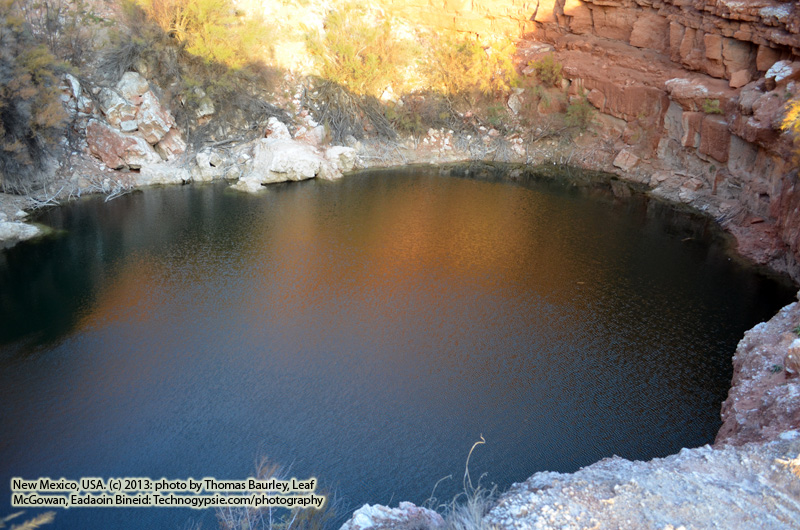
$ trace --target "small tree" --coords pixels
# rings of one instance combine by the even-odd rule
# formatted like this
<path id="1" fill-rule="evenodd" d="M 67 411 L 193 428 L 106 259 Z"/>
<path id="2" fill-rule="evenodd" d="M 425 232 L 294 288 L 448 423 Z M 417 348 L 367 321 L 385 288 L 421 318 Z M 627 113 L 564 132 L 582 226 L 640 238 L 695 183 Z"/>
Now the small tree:
<path id="1" fill-rule="evenodd" d="M 591 123 L 594 115 L 594 109 L 585 96 L 581 96 L 578 100 L 570 103 L 567 108 L 565 118 L 565 123 L 570 127 L 576 128 L 582 132 L 586 131 Z"/>
<path id="2" fill-rule="evenodd" d="M 512 61 L 515 48 L 511 41 L 498 41 L 490 45 L 484 45 L 473 36 L 446 34 L 432 38 L 430 57 L 425 66 L 426 72 L 432 86 L 450 97 L 465 100 L 472 105 L 482 96 L 496 95 L 506 92 L 518 83 L 517 74 Z"/>
<path id="3" fill-rule="evenodd" d="M 64 124 L 67 117 L 60 100 L 59 79 L 67 68 L 55 59 L 44 44 L 37 43 L 33 38 L 30 26 L 24 20 L 22 11 L 15 0 L 0 0 L 0 176 L 7 191 L 27 191 L 57 152 L 59 140 L 64 137 Z"/>
<path id="4" fill-rule="evenodd" d="M 261 58 L 268 47 L 269 30 L 266 24 L 253 15 L 247 16 L 237 10 L 232 0 L 138 0 L 146 14 L 167 34 L 185 46 L 186 51 L 207 61 L 220 63 L 233 68 L 239 68 L 253 61 Z"/>
<path id="5" fill-rule="evenodd" d="M 407 64 L 408 58 L 404 45 L 396 41 L 393 34 L 391 19 L 361 3 L 348 2 L 329 12 L 325 20 L 324 34 L 313 30 L 306 35 L 306 46 L 316 64 L 320 77 L 343 87 L 356 95 L 379 97 L 388 86 L 399 81 L 399 70 Z"/>
<path id="6" fill-rule="evenodd" d="M 560 84 L 563 78 L 562 73 L 563 65 L 557 61 L 552 53 L 545 55 L 541 60 L 533 61 L 528 65 L 534 69 L 540 81 L 544 84 L 550 86 L 556 86 Z"/>

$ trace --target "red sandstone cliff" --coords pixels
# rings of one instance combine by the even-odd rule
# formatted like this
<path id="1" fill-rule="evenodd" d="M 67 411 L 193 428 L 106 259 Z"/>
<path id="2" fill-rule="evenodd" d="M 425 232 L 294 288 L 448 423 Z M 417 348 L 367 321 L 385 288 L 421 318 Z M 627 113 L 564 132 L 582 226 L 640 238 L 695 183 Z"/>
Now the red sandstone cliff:
<path id="1" fill-rule="evenodd" d="M 387 10 L 425 25 L 478 33 L 523 35 L 518 53 L 521 66 L 553 50 L 570 85 L 566 88 L 573 99 L 584 96 L 599 111 L 596 121 L 605 142 L 612 141 L 619 156 L 614 165 L 625 177 L 648 183 L 659 196 L 693 205 L 720 219 L 738 238 L 741 253 L 764 265 L 788 272 L 800 280 L 800 196 L 796 188 L 797 164 L 792 158 L 792 140 L 779 129 L 786 100 L 800 94 L 800 7 L 797 2 L 772 0 L 441 0 L 379 0 Z"/>

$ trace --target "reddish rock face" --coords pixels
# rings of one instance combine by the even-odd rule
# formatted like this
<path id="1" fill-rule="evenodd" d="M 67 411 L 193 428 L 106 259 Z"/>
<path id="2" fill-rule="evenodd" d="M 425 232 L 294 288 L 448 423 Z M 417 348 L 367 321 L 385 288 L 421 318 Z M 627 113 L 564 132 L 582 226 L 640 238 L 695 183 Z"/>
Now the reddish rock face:
<path id="1" fill-rule="evenodd" d="M 649 179 L 650 184 L 668 198 L 710 208 L 722 218 L 735 217 L 727 226 L 738 235 L 741 251 L 758 261 L 800 277 L 800 216 L 790 212 L 785 194 L 796 178 L 798 164 L 792 162 L 792 144 L 780 128 L 787 99 L 800 95 L 800 2 L 769 0 L 534 0 L 532 8 L 536 29 L 531 39 L 554 46 L 556 60 L 564 64 L 563 73 L 571 83 L 570 95 L 584 90 L 590 103 L 599 110 L 595 122 L 627 152 L 639 159 L 633 172 L 628 176 L 623 159 L 606 161 L 607 167 L 635 180 L 645 173 L 672 175 L 666 179 Z M 759 228 L 740 225 L 749 214 L 766 219 Z M 699 188 L 690 180 L 699 175 L 710 180 Z M 729 216 L 726 212 L 742 207 L 741 215 Z"/>
<path id="2" fill-rule="evenodd" d="M 177 156 L 184 153 L 186 149 L 186 144 L 177 128 L 173 128 L 156 144 L 155 148 L 158 153 L 164 160 L 171 161 L 177 158 Z"/>
<path id="3" fill-rule="evenodd" d="M 648 14 L 637 19 L 633 26 L 630 38 L 630 44 L 635 47 L 651 49 L 660 52 L 666 51 L 669 47 L 669 22 L 666 18 L 656 14 Z"/>
<path id="4" fill-rule="evenodd" d="M 146 164 L 160 162 L 160 158 L 146 141 L 137 136 L 123 133 L 97 120 L 90 120 L 87 126 L 87 141 L 90 152 L 96 156 L 111 169 L 118 169 L 126 167 L 136 169 Z"/>
<path id="5" fill-rule="evenodd" d="M 723 117 L 706 115 L 703 119 L 701 127 L 699 152 L 709 156 L 718 161 L 723 163 L 728 161 L 731 135 L 726 121 Z"/>

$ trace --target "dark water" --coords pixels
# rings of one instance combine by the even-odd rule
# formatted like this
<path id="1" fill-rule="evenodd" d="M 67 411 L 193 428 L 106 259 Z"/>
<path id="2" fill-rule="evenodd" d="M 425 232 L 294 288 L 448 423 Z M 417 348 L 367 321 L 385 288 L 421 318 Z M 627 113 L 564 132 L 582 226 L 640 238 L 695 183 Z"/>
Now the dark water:
<path id="1" fill-rule="evenodd" d="M 472 454 L 471 475 L 505 488 L 539 470 L 571 471 L 613 454 L 643 460 L 711 442 L 719 425 L 719 409 L 731 378 L 731 355 L 743 332 L 790 300 L 793 291 L 732 263 L 707 224 L 641 198 L 617 199 L 594 186 L 580 189 L 538 182 L 503 183 L 408 172 L 274 186 L 259 198 L 230 193 L 221 185 L 147 190 L 106 203 L 94 200 L 48 211 L 41 220 L 68 233 L 0 254 L 0 517 L 11 513 L 8 478 L 111 476 L 246 478 L 260 454 L 288 466 L 296 477 L 316 476 L 324 487 L 335 488 L 350 511 L 364 503 L 424 502 L 440 477 L 455 476 L 439 485 L 437 496 L 446 500 L 460 489 L 467 452 L 482 433 L 487 442 Z M 181 528 L 190 518 L 214 528 L 213 510 L 153 509 L 73 509 L 57 512 L 57 528 Z"/>

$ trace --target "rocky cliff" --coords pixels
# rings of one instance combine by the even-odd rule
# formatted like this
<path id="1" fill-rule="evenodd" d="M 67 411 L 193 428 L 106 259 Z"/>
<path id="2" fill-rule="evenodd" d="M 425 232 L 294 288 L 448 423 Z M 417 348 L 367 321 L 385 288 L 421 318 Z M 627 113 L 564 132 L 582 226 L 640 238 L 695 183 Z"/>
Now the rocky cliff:
<path id="1" fill-rule="evenodd" d="M 629 176 L 650 182 L 656 193 L 674 200 L 696 204 L 724 222 L 739 238 L 741 252 L 761 263 L 797 275 L 797 262 L 800 250 L 796 164 L 792 159 L 792 141 L 779 130 L 785 102 L 800 91 L 800 9 L 795 2 L 760 0 L 745 1 L 541 0 L 533 7 L 533 39 L 553 45 L 571 83 L 571 94 L 584 93 L 599 112 L 604 135 L 616 139 L 617 148 L 633 155 L 614 164 Z"/>

